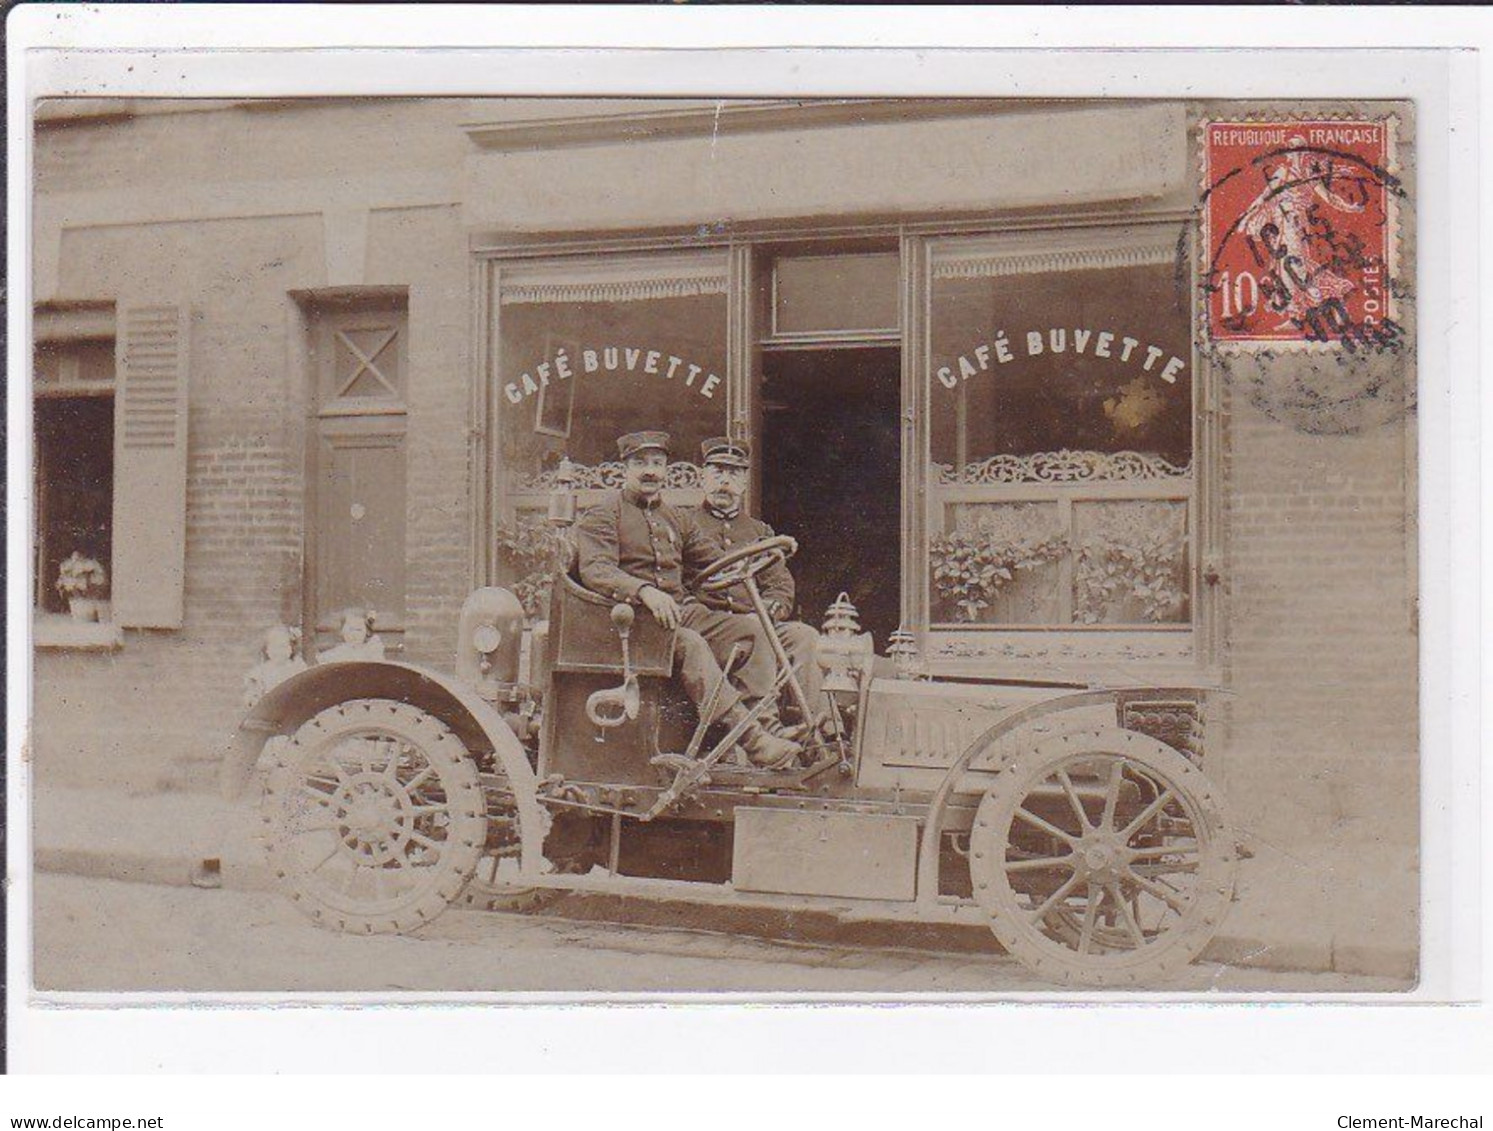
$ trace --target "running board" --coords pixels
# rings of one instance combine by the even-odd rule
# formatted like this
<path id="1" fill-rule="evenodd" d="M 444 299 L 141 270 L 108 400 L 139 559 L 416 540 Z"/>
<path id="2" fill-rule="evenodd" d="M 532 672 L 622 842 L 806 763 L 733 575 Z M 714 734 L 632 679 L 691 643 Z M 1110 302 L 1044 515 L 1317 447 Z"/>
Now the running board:
<path id="1" fill-rule="evenodd" d="M 987 923 L 986 913 L 972 902 L 947 896 L 924 902 L 878 899 L 861 899 L 741 891 L 730 885 L 609 874 L 595 870 L 584 875 L 554 874 L 513 876 L 515 886 L 545 888 L 585 894 L 608 895 L 665 902 L 679 902 L 720 906 L 755 907 L 827 913 L 844 922 L 920 922 L 971 925 Z"/>

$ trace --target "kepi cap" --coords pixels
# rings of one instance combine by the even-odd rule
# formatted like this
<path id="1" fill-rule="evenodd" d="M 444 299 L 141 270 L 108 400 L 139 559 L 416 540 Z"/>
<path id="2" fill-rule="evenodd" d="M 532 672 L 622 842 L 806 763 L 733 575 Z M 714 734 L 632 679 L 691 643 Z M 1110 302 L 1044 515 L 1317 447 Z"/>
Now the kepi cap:
<path id="1" fill-rule="evenodd" d="M 712 464 L 745 469 L 750 467 L 751 450 L 749 442 L 742 440 L 734 440 L 727 437 L 715 437 L 702 442 L 702 462 L 707 465 Z"/>
<path id="2" fill-rule="evenodd" d="M 670 434 L 662 431 L 641 431 L 622 435 L 617 441 L 620 457 L 624 461 L 644 450 L 653 449 L 661 451 L 667 456 L 670 452 Z"/>

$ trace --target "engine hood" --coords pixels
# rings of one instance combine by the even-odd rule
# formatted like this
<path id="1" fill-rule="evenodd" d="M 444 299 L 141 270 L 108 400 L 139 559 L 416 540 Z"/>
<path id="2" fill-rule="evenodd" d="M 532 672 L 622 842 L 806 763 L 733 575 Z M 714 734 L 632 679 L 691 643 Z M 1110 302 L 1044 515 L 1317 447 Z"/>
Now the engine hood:
<path id="1" fill-rule="evenodd" d="M 862 760 L 886 766 L 934 769 L 948 767 L 980 736 L 1008 714 L 1037 703 L 1071 694 L 1073 689 L 977 683 L 929 682 L 878 678 L 872 682 L 862 733 Z"/>

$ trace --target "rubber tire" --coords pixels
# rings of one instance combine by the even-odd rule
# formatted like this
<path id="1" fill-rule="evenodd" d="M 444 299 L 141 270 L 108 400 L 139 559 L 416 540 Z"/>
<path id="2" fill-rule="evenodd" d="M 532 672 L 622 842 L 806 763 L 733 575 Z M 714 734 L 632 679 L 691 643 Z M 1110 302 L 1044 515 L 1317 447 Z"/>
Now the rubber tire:
<path id="1" fill-rule="evenodd" d="M 1163 742 L 1138 732 L 1107 728 L 1057 736 L 1007 756 L 996 771 L 1000 779 L 982 798 L 971 835 L 970 862 L 975 899 L 987 913 L 991 930 L 1011 955 L 1036 975 L 1060 985 L 1106 988 L 1151 987 L 1192 963 L 1213 938 L 1231 902 L 1238 856 L 1236 841 L 1228 825 L 1218 791 L 1189 759 Z M 1207 841 L 1201 850 L 1195 902 L 1168 932 L 1168 939 L 1124 956 L 1081 956 L 1030 926 L 1003 869 L 1007 845 L 1005 840 L 1015 807 L 1062 762 L 1097 754 L 1122 756 L 1166 781 L 1189 804 Z"/>
<path id="2" fill-rule="evenodd" d="M 383 934 L 411 932 L 436 918 L 467 884 L 481 855 L 486 836 L 486 805 L 476 766 L 460 740 L 437 718 L 416 707 L 388 699 L 353 700 L 324 710 L 302 725 L 278 754 L 268 774 L 262 810 L 270 867 L 280 885 L 298 909 L 323 927 L 356 934 Z M 288 801 L 299 788 L 306 763 L 324 746 L 344 736 L 371 729 L 390 735 L 418 748 L 434 769 L 445 794 L 450 824 L 440 859 L 421 882 L 402 897 L 357 906 L 357 901 L 331 902 L 299 873 L 284 824 L 289 815 Z"/>

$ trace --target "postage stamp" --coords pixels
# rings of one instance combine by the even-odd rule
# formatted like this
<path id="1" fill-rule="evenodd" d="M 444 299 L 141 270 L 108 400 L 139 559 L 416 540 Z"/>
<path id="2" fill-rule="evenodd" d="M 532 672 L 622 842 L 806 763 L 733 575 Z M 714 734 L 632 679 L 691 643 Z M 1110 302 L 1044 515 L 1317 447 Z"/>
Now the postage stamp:
<path id="1" fill-rule="evenodd" d="M 1403 190 L 1393 173 L 1394 119 L 1310 120 L 1292 118 L 1269 121 L 1210 121 L 1203 124 L 1206 333 L 1211 343 L 1327 344 L 1346 351 L 1396 351 L 1405 331 L 1394 319 L 1393 273 L 1396 232 L 1395 209 Z"/>

